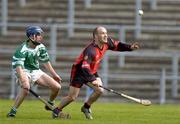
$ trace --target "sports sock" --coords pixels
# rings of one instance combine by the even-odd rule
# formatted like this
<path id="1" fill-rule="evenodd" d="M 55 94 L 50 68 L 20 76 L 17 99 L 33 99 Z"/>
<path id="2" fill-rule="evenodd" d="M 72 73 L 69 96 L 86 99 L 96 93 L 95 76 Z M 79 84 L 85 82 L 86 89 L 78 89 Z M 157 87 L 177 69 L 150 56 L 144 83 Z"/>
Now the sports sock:
<path id="1" fill-rule="evenodd" d="M 57 114 L 58 115 L 61 111 L 57 106 L 53 111 L 53 113 Z"/>
<path id="2" fill-rule="evenodd" d="M 9 113 L 13 114 L 14 116 L 16 114 L 17 110 L 15 107 L 12 107 Z"/>
<path id="3" fill-rule="evenodd" d="M 84 103 L 84 107 L 88 109 L 90 108 L 90 105 L 86 103 Z"/>
<path id="4" fill-rule="evenodd" d="M 54 101 L 48 100 L 48 103 L 52 105 L 54 105 Z"/>

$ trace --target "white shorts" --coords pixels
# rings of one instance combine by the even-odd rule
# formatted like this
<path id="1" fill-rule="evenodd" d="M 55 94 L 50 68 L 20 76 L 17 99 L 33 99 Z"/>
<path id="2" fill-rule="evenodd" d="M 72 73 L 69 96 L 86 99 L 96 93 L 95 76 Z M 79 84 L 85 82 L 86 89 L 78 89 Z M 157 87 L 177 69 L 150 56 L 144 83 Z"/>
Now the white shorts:
<path id="1" fill-rule="evenodd" d="M 25 73 L 26 73 L 30 80 L 30 82 L 34 83 L 35 82 L 45 73 L 40 69 L 38 70 L 32 70 L 32 71 L 25 69 L 23 69 Z M 15 72 L 15 73 L 18 79 L 18 77 L 16 71 Z"/>

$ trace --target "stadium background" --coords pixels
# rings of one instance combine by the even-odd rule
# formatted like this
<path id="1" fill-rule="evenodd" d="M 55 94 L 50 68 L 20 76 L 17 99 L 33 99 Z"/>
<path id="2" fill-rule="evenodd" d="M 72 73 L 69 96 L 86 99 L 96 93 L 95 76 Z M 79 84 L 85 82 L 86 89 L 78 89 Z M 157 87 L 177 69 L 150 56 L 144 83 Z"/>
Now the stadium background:
<path id="1" fill-rule="evenodd" d="M 1 0 L 0 4 L 1 8 L 0 27 L 1 31 L 0 38 L 0 98 L 4 99 L 13 98 L 18 89 L 16 88 L 11 71 L 11 57 L 16 47 L 25 37 L 25 28 L 29 25 L 38 25 L 42 27 L 45 32 L 45 44 L 48 48 L 52 57 L 52 62 L 54 66 L 63 80 L 63 86 L 61 91 L 59 97 L 64 96 L 68 90 L 70 72 L 71 66 L 78 54 L 92 37 L 92 29 L 99 25 L 104 25 L 108 30 L 111 37 L 122 40 L 127 43 L 131 43 L 134 41 L 138 41 L 142 47 L 138 52 L 123 54 L 112 54 L 111 52 L 105 56 L 100 72 L 102 76 L 106 86 L 111 88 L 139 98 L 145 98 L 149 99 L 154 103 L 179 103 L 179 78 L 178 74 L 179 70 L 179 50 L 180 44 L 179 40 L 180 24 L 180 7 L 179 9 L 180 1 L 178 0 L 90 0 L 9 0 Z M 106 93 L 99 99 L 103 101 L 108 101 L 129 102 L 124 99 L 109 93 Z M 48 93 L 48 89 L 39 87 L 35 90 L 43 97 L 47 97 Z M 80 93 L 79 100 L 84 100 L 86 93 L 86 89 L 84 86 Z M 145 11 L 142 17 L 137 14 L 137 10 L 141 8 Z M 5 5 L 6 1 L 8 8 L 6 12 Z M 29 95 L 28 98 L 33 100 L 33 96 Z"/>

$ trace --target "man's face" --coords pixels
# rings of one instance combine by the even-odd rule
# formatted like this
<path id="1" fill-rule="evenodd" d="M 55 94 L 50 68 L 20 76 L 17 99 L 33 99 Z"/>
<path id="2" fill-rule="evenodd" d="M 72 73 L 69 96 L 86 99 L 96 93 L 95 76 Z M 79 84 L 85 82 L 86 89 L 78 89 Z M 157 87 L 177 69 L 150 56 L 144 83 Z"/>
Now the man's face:
<path id="1" fill-rule="evenodd" d="M 107 36 L 108 38 L 107 34 L 107 30 L 103 27 L 99 27 L 97 31 L 97 37 L 96 35 L 98 42 L 103 43 L 101 44 L 107 43 Z"/>
<path id="2" fill-rule="evenodd" d="M 39 33 L 39 34 L 31 36 L 30 39 L 34 42 L 38 43 L 39 44 L 42 42 L 43 38 L 42 34 Z"/>

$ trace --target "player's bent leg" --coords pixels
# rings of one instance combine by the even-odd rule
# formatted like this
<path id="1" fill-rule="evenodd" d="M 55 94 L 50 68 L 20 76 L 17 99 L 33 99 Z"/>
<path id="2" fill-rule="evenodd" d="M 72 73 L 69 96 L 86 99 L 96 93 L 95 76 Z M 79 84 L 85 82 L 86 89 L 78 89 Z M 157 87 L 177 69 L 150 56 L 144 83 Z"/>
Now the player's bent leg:
<path id="1" fill-rule="evenodd" d="M 28 82 L 29 80 L 26 81 L 21 83 L 21 89 L 15 100 L 15 102 L 13 106 L 7 115 L 7 117 L 15 117 L 16 115 L 17 110 L 22 103 L 24 99 L 28 94 L 29 93 L 28 88 L 29 90 L 30 86 Z"/>
<path id="2" fill-rule="evenodd" d="M 58 93 L 61 88 L 61 85 L 51 77 L 48 75 L 44 73 L 36 82 L 41 85 L 47 87 L 49 87 L 51 89 L 53 96 L 52 100 L 53 99 L 55 99 L 55 97 L 56 97 Z"/>
<path id="3" fill-rule="evenodd" d="M 81 108 L 81 112 L 83 112 L 86 118 L 89 119 L 93 119 L 92 114 L 92 112 L 90 108 L 93 103 L 100 97 L 103 92 L 103 89 L 99 87 L 95 86 L 91 83 L 87 83 L 88 86 L 94 89 L 93 93 L 91 94 L 85 103 Z M 99 85 L 102 85 L 102 82 L 100 78 L 97 78 Z"/>
<path id="4" fill-rule="evenodd" d="M 88 86 L 94 89 L 94 92 L 91 94 L 86 102 L 89 106 L 90 105 L 94 103 L 102 94 L 104 90 L 100 87 L 98 87 L 91 84 L 93 83 L 87 83 Z M 102 83 L 100 79 L 99 81 L 99 85 L 102 85 Z"/>
<path id="5" fill-rule="evenodd" d="M 83 112 L 86 118 L 91 120 L 92 118 L 93 120 L 92 113 L 91 108 L 90 110 L 91 104 L 92 104 L 97 100 L 102 93 L 103 92 L 99 89 L 98 89 L 94 90 L 94 91 L 90 96 L 87 101 L 84 105 L 84 106 L 81 107 L 81 112 Z"/>
<path id="6" fill-rule="evenodd" d="M 61 90 L 61 85 L 48 75 L 44 73 L 36 82 L 41 85 L 44 86 L 49 87 L 51 90 L 50 99 L 49 97 L 48 103 L 52 105 L 53 107 L 54 105 L 54 100 L 57 96 L 59 92 L 60 88 Z M 46 111 L 47 110 L 52 110 L 47 106 L 45 106 Z"/>
<path id="7" fill-rule="evenodd" d="M 61 101 L 61 102 L 58 107 L 57 107 L 53 110 L 52 117 L 55 118 L 63 118 L 68 119 L 71 117 L 69 116 L 71 115 L 62 113 L 62 109 L 69 104 L 74 101 L 77 97 L 79 93 L 80 89 L 81 88 L 75 88 L 77 87 L 70 86 L 70 88 L 68 96 L 64 97 Z"/>

